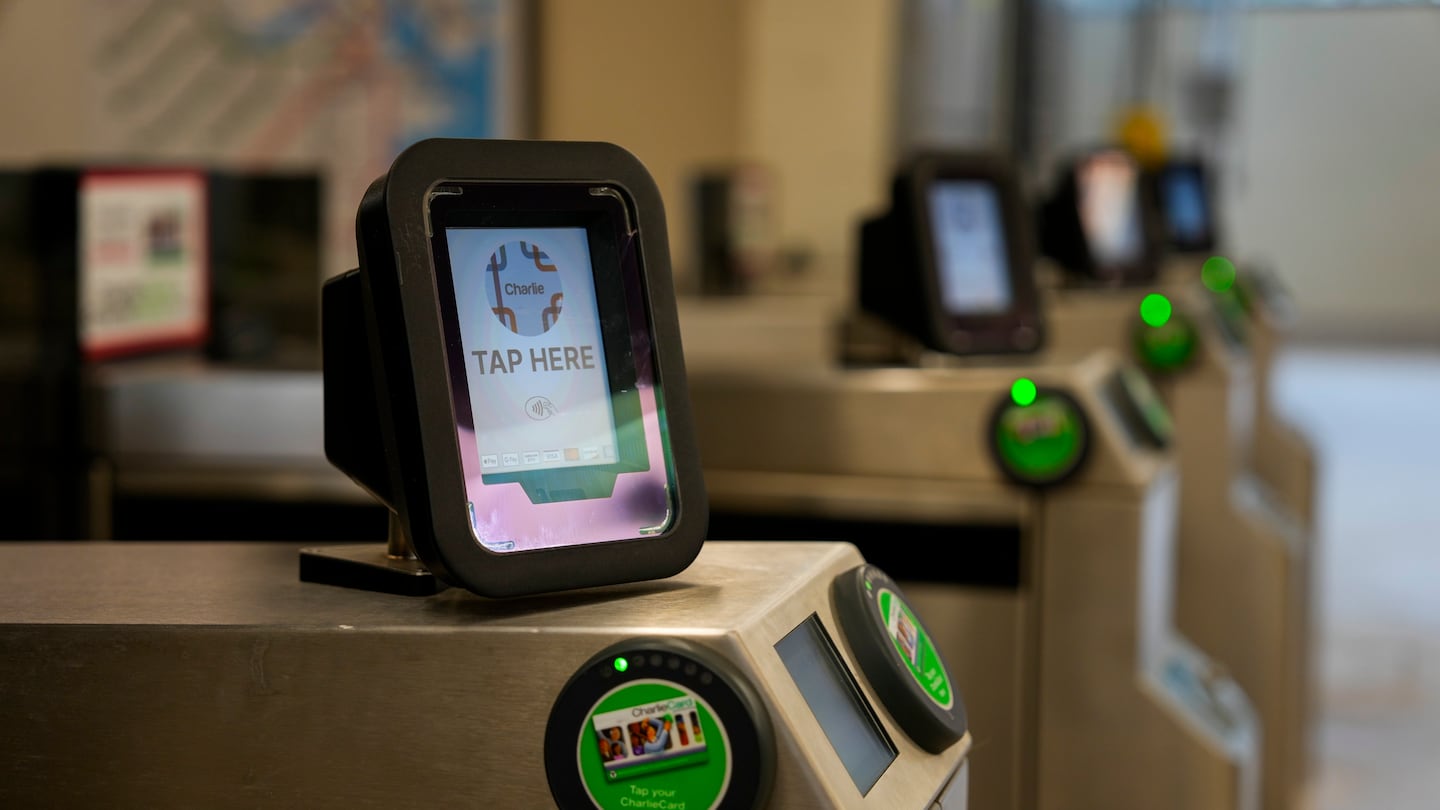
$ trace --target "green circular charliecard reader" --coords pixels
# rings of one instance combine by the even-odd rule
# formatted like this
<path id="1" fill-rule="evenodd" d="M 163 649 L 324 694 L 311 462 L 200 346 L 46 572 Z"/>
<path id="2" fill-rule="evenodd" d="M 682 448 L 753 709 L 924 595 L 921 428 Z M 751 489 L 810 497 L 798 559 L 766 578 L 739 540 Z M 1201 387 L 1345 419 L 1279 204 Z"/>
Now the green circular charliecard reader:
<path id="1" fill-rule="evenodd" d="M 1132 327 L 1132 344 L 1137 358 L 1142 365 L 1157 372 L 1171 373 L 1182 370 L 1189 366 L 1197 354 L 1199 338 L 1195 325 L 1189 317 L 1177 310 L 1171 313 L 1168 318 L 1158 325 L 1149 324 L 1142 318 L 1136 320 Z"/>
<path id="2" fill-rule="evenodd" d="M 1008 396 L 1004 397 L 993 414 L 990 423 L 989 443 L 997 463 L 1005 475 L 1014 482 L 1030 486 L 1051 486 L 1062 482 L 1078 471 L 1087 456 L 1089 441 L 1089 426 L 1081 407 L 1070 395 L 1054 389 L 1038 388 L 1033 398 L 1023 405 Z"/>
<path id="3" fill-rule="evenodd" d="M 765 805 L 774 768 L 773 733 L 762 702 L 748 682 L 724 660 L 693 643 L 677 639 L 633 639 L 610 646 L 590 659 L 566 684 L 552 708 L 545 734 L 545 769 L 552 794 L 560 808 L 683 810 L 747 810 Z"/>
<path id="4" fill-rule="evenodd" d="M 967 730 L 967 717 L 964 703 L 934 641 L 893 580 L 876 567 L 866 563 L 836 577 L 832 589 L 836 612 L 845 635 L 864 675 L 894 720 L 917 745 L 932 753 L 939 753 L 963 737 Z"/>

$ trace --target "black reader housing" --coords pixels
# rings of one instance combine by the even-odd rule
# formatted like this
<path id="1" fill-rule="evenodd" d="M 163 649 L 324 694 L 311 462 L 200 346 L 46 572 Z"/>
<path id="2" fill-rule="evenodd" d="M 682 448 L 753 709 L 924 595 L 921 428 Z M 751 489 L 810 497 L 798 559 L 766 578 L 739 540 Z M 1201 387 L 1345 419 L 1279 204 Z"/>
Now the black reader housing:
<path id="1" fill-rule="evenodd" d="M 327 458 L 390 508 L 419 562 L 443 582 L 487 596 L 502 597 L 667 577 L 685 569 L 698 553 L 707 527 L 707 504 L 689 407 L 662 203 L 657 187 L 640 162 L 624 149 L 606 143 L 433 139 L 413 144 L 367 191 L 356 218 L 360 268 L 326 282 L 322 305 Z M 547 446 L 537 437 L 575 410 L 593 414 L 585 425 L 611 437 L 593 448 Z M 636 532 L 616 534 L 585 518 L 608 510 L 658 516 Z M 569 409 L 559 393 L 536 397 L 526 384 L 565 392 L 587 385 L 599 393 Z M 509 436 L 529 437 L 523 452 L 495 452 L 479 446 Z M 501 534 L 508 525 L 531 526 L 542 541 L 518 545 Z M 543 344 L 581 333 L 592 346 L 562 348 Z M 476 503 L 476 492 L 501 494 L 489 507 Z M 493 349 L 502 339 L 533 348 Z M 524 298 L 548 284 L 545 300 Z"/>
<path id="2" fill-rule="evenodd" d="M 890 210 L 863 223 L 861 231 L 860 307 L 937 351 L 960 355 L 1033 352 L 1042 346 L 1042 318 L 1033 270 L 1034 249 L 1028 212 L 1015 168 L 1001 157 L 987 154 L 934 152 L 917 155 L 901 166 L 893 179 Z"/>
<path id="3" fill-rule="evenodd" d="M 1051 193 L 1039 211 L 1041 250 L 1074 278 L 1086 283 L 1108 286 L 1128 286 L 1148 283 L 1156 278 L 1164 251 L 1164 228 L 1152 184 L 1148 181 L 1138 161 L 1129 153 L 1117 147 L 1099 147 L 1082 152 L 1063 165 Z"/>

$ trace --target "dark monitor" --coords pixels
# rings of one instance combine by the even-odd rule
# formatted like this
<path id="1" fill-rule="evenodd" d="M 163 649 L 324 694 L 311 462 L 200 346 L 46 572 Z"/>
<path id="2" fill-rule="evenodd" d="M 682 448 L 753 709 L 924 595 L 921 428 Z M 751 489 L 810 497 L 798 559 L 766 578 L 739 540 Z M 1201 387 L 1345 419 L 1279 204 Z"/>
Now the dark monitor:
<path id="1" fill-rule="evenodd" d="M 1109 284 L 1140 283 L 1154 278 L 1158 269 L 1161 241 L 1157 236 L 1155 202 L 1138 161 L 1126 151 L 1116 148 L 1089 150 L 1066 165 L 1055 188 L 1042 213 L 1042 241 L 1044 252 L 1072 273 L 1093 281 Z"/>
<path id="2" fill-rule="evenodd" d="M 32 242 L 31 199 L 31 174 L 25 171 L 0 169 L 0 287 L 5 291 L 0 297 L 0 370 L 7 374 L 20 370 L 29 371 L 39 366 L 40 327 L 43 319 L 40 287 L 44 275 L 38 267 Z"/>
<path id="3" fill-rule="evenodd" d="M 904 165 L 894 179 L 890 210 L 862 225 L 860 306 L 938 351 L 963 355 L 1034 351 L 1041 343 L 1041 320 L 1034 280 L 1031 236 L 1016 172 L 1005 160 L 989 155 L 953 153 L 923 155 Z"/>
<path id="4" fill-rule="evenodd" d="M 1154 172 L 1151 180 L 1163 219 L 1169 249 L 1184 253 L 1208 252 L 1217 244 L 1215 213 L 1211 183 L 1206 165 L 1197 160 L 1178 159 L 1167 162 Z"/>
<path id="5" fill-rule="evenodd" d="M 225 170 L 209 172 L 209 244 L 211 275 L 210 302 L 211 335 L 205 351 L 213 361 L 269 367 L 319 368 L 319 305 L 322 280 L 322 215 L 324 188 L 320 174 L 306 171 Z"/>
<path id="6" fill-rule="evenodd" d="M 82 365 L 78 340 L 79 309 L 76 298 L 76 190 L 74 182 L 56 184 L 31 169 L 0 169 L 0 426 L 0 513 L 6 516 L 0 540 L 82 539 L 90 536 L 89 509 L 92 468 L 86 432 L 78 429 L 84 422 Z"/>

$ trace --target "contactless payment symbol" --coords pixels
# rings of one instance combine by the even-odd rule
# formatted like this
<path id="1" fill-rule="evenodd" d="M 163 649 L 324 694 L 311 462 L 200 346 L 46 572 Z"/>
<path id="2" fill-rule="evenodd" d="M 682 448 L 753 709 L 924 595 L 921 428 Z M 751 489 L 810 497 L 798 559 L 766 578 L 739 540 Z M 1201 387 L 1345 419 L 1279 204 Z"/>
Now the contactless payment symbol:
<path id="1" fill-rule="evenodd" d="M 547 332 L 558 320 L 562 309 L 563 293 L 559 271 L 547 253 L 536 243 L 522 240 L 503 243 L 491 255 L 485 271 L 490 276 L 486 294 L 491 310 L 504 326 L 514 333 L 525 336 L 536 336 Z"/>
<path id="2" fill-rule="evenodd" d="M 542 421 L 554 416 L 558 411 L 552 401 L 546 397 L 537 395 L 529 398 L 524 405 L 525 414 L 533 420 Z"/>

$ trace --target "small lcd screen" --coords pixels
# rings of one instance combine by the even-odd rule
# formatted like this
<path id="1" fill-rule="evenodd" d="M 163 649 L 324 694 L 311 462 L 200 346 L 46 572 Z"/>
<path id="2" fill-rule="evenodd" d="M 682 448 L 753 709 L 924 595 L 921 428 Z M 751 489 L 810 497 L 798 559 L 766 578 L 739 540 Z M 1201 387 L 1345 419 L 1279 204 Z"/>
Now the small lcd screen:
<path id="1" fill-rule="evenodd" d="M 775 644 L 775 648 L 829 741 L 861 794 L 866 795 L 897 756 L 898 750 L 883 728 L 816 614 L 812 615 Z"/>
<path id="2" fill-rule="evenodd" d="M 1210 230 L 1208 208 L 1202 179 L 1198 171 L 1187 167 L 1176 167 L 1168 170 L 1163 174 L 1162 189 L 1166 220 L 1171 238 L 1179 244 L 1191 244 L 1200 242 L 1206 239 Z"/>
<path id="3" fill-rule="evenodd" d="M 1128 437 L 1135 446 L 1162 448 L 1167 446 L 1173 434 L 1173 424 L 1167 409 L 1148 380 L 1138 368 L 1126 367 L 1114 373 L 1105 384 L 1102 391 L 1113 413 L 1123 426 Z"/>
<path id="4" fill-rule="evenodd" d="M 657 536 L 670 528 L 676 513 L 670 456 L 645 304 L 639 240 L 620 195 L 609 188 L 580 185 L 519 188 L 505 185 L 455 184 L 432 198 L 433 246 L 468 520 L 477 542 L 493 552 L 524 551 Z"/>
<path id="5" fill-rule="evenodd" d="M 947 313 L 959 316 L 1007 312 L 1012 302 L 1005 229 L 996 188 L 990 183 L 972 180 L 948 180 L 935 183 L 929 188 L 928 197 L 942 304 Z"/>
<path id="6" fill-rule="evenodd" d="M 475 428 L 474 439 L 483 473 L 534 471 L 615 462 L 617 447 L 614 412 L 611 405 L 586 228 L 451 228 L 446 230 L 453 267 L 484 269 L 456 274 L 455 283 L 462 342 L 466 349 L 468 381 Z"/>
<path id="7" fill-rule="evenodd" d="M 1140 262 L 1143 257 L 1143 247 L 1137 167 L 1122 153 L 1103 152 L 1090 157 L 1081 164 L 1077 180 L 1079 215 L 1092 259 L 1101 269 L 1122 267 Z"/>

